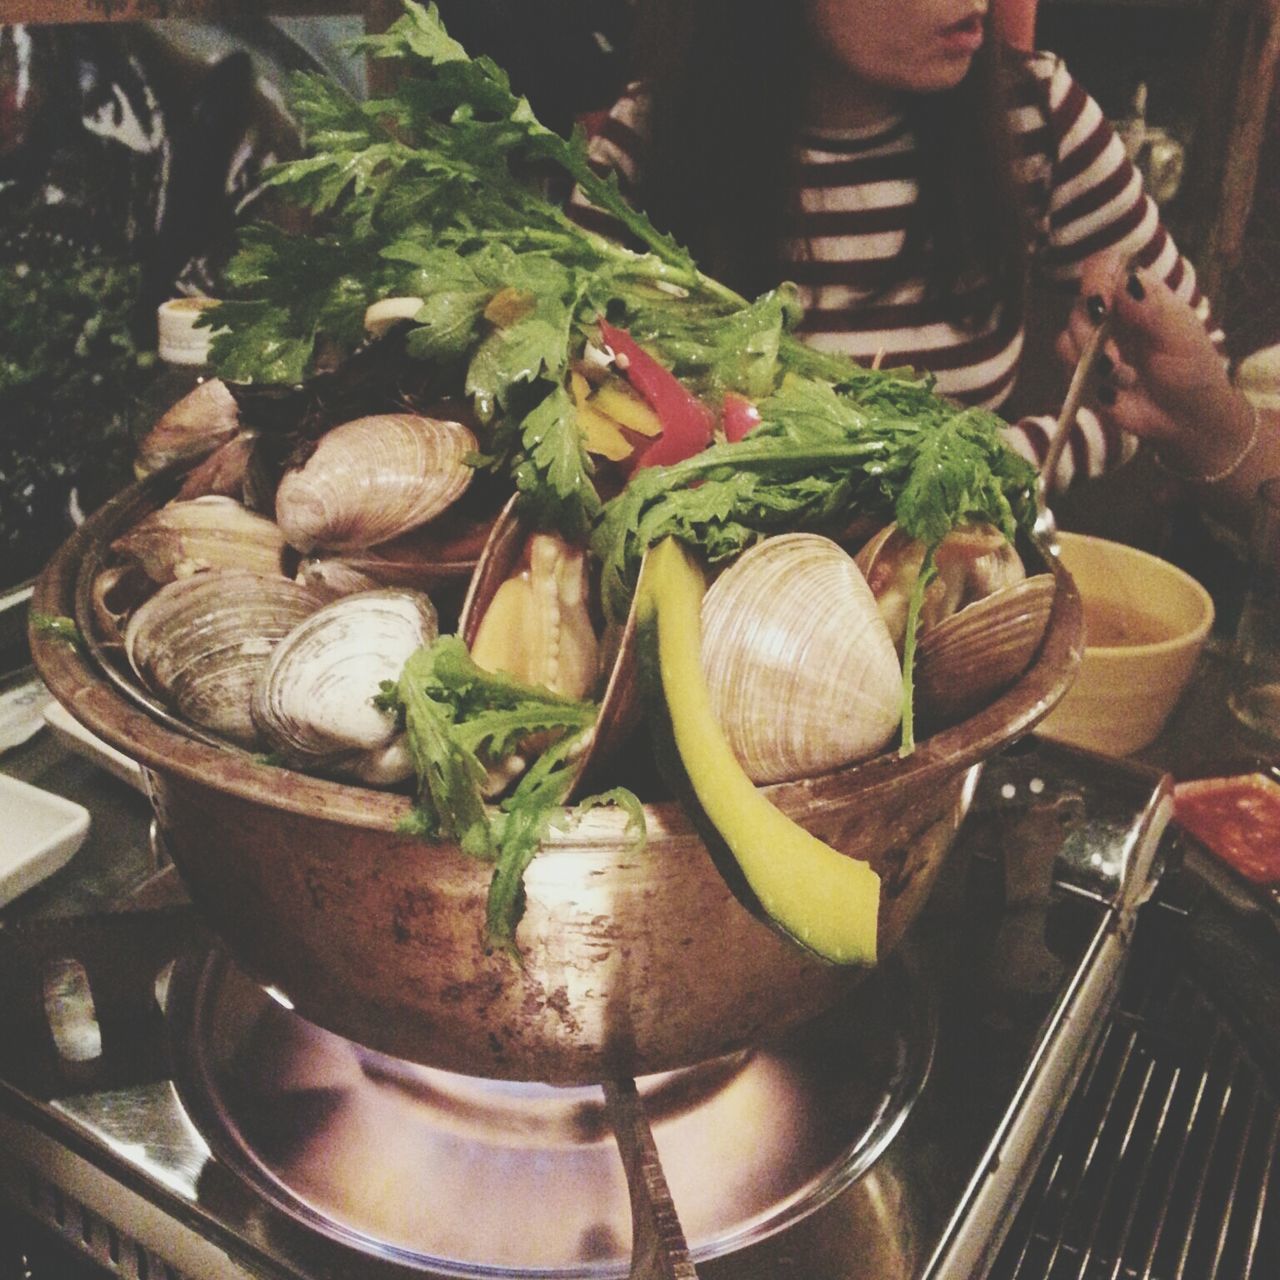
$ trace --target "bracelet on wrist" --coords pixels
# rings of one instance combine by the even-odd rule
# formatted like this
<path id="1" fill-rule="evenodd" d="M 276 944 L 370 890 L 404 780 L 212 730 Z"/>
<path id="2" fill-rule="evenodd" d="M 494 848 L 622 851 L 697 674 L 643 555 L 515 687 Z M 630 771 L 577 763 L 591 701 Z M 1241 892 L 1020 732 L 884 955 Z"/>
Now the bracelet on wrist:
<path id="1" fill-rule="evenodd" d="M 1157 450 L 1153 450 L 1153 457 L 1158 466 L 1168 474 L 1181 481 L 1194 484 L 1209 485 L 1215 484 L 1227 479 L 1238 471 L 1258 441 L 1261 428 L 1260 414 L 1256 405 L 1251 404 L 1251 429 L 1247 440 L 1240 450 L 1228 464 L 1217 471 L 1209 474 L 1192 474 L 1183 472 L 1171 466 L 1164 461 Z"/>

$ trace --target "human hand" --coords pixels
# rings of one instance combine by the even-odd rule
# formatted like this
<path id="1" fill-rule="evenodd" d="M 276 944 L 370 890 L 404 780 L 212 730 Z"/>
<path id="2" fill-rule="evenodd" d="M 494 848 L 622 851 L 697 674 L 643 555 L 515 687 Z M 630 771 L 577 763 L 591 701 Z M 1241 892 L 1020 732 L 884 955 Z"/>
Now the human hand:
<path id="1" fill-rule="evenodd" d="M 1118 428 L 1152 441 L 1173 470 L 1187 476 L 1212 477 L 1230 465 L 1248 445 L 1253 427 L 1252 411 L 1246 399 L 1230 384 L 1225 364 L 1198 315 L 1158 278 L 1145 270 L 1130 270 L 1121 255 L 1113 251 L 1094 256 L 1083 265 L 1079 300 L 1057 345 L 1060 357 L 1073 364 L 1102 317 L 1111 314 L 1111 332 L 1098 363 L 1092 398 L 1098 417 Z"/>

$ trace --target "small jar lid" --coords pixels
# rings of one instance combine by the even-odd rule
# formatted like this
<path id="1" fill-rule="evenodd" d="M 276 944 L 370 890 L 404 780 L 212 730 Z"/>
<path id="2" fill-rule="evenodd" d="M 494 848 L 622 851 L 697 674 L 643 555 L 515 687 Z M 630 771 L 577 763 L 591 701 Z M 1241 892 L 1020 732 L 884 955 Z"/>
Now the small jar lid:
<path id="1" fill-rule="evenodd" d="M 213 329 L 205 326 L 197 327 L 197 321 L 204 312 L 218 305 L 217 299 L 197 297 L 183 297 L 169 300 L 160 305 L 157 312 L 158 328 L 158 356 L 167 363 L 185 365 L 202 365 L 208 362 Z"/>

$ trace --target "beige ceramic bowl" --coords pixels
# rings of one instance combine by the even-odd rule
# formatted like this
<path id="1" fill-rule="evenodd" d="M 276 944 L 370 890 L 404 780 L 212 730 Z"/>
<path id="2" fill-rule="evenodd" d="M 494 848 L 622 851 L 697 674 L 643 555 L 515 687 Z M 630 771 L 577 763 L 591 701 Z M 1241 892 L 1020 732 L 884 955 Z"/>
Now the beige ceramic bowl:
<path id="1" fill-rule="evenodd" d="M 1080 534 L 1061 534 L 1061 560 L 1075 581 L 1083 602 L 1086 627 L 1086 648 L 1075 684 L 1037 731 L 1045 737 L 1111 755 L 1125 755 L 1146 747 L 1159 735 L 1190 679 L 1215 616 L 1212 600 L 1202 585 L 1184 571 L 1151 554 L 1123 544 Z"/>

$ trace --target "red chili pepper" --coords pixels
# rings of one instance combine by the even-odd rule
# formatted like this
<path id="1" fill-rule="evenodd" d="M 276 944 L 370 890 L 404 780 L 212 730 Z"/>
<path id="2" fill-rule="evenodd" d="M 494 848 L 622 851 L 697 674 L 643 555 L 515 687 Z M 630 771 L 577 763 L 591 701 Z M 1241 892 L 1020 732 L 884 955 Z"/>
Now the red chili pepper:
<path id="1" fill-rule="evenodd" d="M 752 401 L 738 393 L 728 391 L 724 397 L 721 420 L 726 442 L 735 443 L 742 439 L 761 422 L 760 413 Z"/>
<path id="2" fill-rule="evenodd" d="M 598 321 L 602 338 L 614 353 L 628 380 L 654 411 L 662 425 L 662 434 L 640 454 L 635 464 L 637 468 L 673 464 L 700 453 L 711 441 L 714 423 L 713 413 L 699 400 L 666 368 L 640 346 L 627 332 L 609 324 L 603 317 Z"/>

